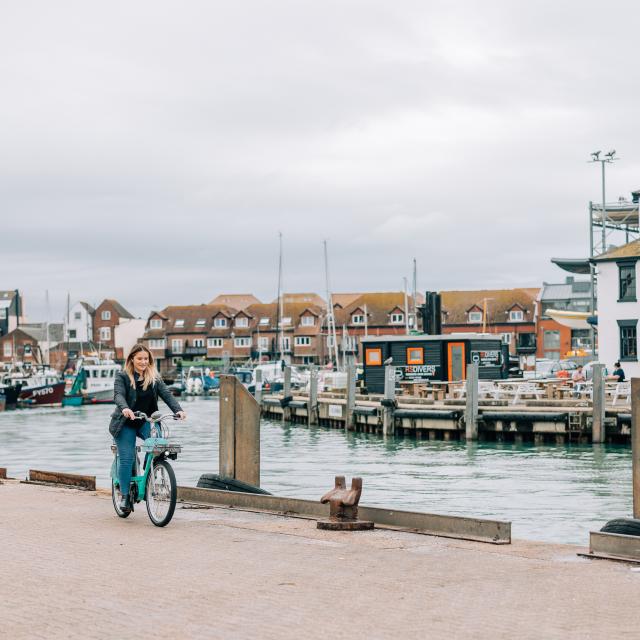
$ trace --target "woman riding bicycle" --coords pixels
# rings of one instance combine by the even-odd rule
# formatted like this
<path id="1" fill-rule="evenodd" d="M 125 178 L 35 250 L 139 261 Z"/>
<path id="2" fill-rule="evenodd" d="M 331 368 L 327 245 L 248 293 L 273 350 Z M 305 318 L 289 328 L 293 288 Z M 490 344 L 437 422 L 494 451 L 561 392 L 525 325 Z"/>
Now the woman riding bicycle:
<path id="1" fill-rule="evenodd" d="M 158 398 L 159 396 L 180 419 L 185 419 L 186 415 L 161 378 L 155 366 L 153 356 L 147 347 L 137 343 L 131 350 L 125 362 L 124 370 L 117 373 L 114 384 L 114 401 L 117 407 L 111 417 L 109 430 L 117 446 L 119 459 L 118 478 L 122 498 L 118 506 L 123 511 L 130 511 L 129 490 L 136 451 L 136 437 L 143 439 L 149 438 L 151 425 L 141 419 L 136 419 L 134 412 L 142 412 L 149 416 L 158 410 Z"/>

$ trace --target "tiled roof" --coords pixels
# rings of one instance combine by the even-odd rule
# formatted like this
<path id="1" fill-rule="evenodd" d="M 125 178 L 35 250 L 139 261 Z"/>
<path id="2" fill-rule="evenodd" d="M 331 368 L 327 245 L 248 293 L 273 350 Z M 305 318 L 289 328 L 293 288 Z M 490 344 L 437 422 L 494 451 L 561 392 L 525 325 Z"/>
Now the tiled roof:
<path id="1" fill-rule="evenodd" d="M 210 329 L 213 322 L 213 317 L 221 312 L 231 316 L 237 312 L 224 305 L 202 305 L 174 306 L 169 306 L 162 310 L 162 315 L 166 320 L 165 333 L 205 333 Z M 184 320 L 183 327 L 175 327 L 175 320 Z M 196 326 L 197 320 L 205 320 L 204 326 Z"/>
<path id="2" fill-rule="evenodd" d="M 551 284 L 544 283 L 540 299 L 545 302 L 555 300 L 590 299 L 590 281 L 579 281 L 573 283 Z M 575 285 L 589 285 L 588 287 L 577 286 Z M 586 291 L 579 291 L 584 288 Z"/>
<path id="3" fill-rule="evenodd" d="M 208 305 L 220 305 L 229 307 L 235 310 L 242 310 L 251 305 L 260 303 L 259 299 L 252 294 L 220 294 L 210 301 Z"/>
<path id="4" fill-rule="evenodd" d="M 79 301 L 79 304 L 85 308 L 87 312 L 91 315 L 95 315 L 95 309 L 88 303 L 83 301 Z"/>
<path id="5" fill-rule="evenodd" d="M 252 318 L 250 325 L 253 328 L 258 328 L 262 330 L 275 331 L 278 311 L 278 306 L 276 302 L 270 303 L 261 303 L 257 305 L 252 305 L 244 311 L 251 314 Z M 288 325 L 284 325 L 284 329 L 296 327 L 299 323 L 299 318 L 307 310 L 315 316 L 320 317 L 324 314 L 324 307 L 306 302 L 296 302 L 283 304 L 283 318 L 291 317 L 291 323 Z M 261 318 L 269 318 L 268 324 L 260 324 Z M 319 322 L 315 324 L 318 326 Z"/>
<path id="6" fill-rule="evenodd" d="M 630 257 L 640 257 L 640 240 L 636 240 L 620 247 L 615 248 L 597 257 L 593 258 L 593 262 L 597 262 L 620 259 Z"/>
<path id="7" fill-rule="evenodd" d="M 322 307 L 326 305 L 325 301 L 321 296 L 316 293 L 310 292 L 312 293 L 284 293 L 282 297 L 285 305 L 292 304 L 303 303 L 309 305 L 314 305 Z M 277 299 L 272 301 L 277 303 Z"/>
<path id="8" fill-rule="evenodd" d="M 367 317 L 367 324 L 370 326 L 385 326 L 389 325 L 390 315 L 396 308 L 403 312 L 404 308 L 404 292 L 376 292 L 374 293 L 362 293 L 356 298 L 342 309 L 336 309 L 334 312 L 337 326 L 351 323 L 351 316 L 355 311 L 360 310 L 364 311 L 366 305 Z M 409 312 L 413 307 L 413 298 L 409 294 L 408 299 Z"/>
<path id="9" fill-rule="evenodd" d="M 117 300 L 113 299 L 104 299 L 99 307 L 105 304 L 105 303 L 109 303 L 115 310 L 120 317 L 125 318 L 132 319 L 135 317 L 131 313 L 124 308 Z"/>
<path id="10" fill-rule="evenodd" d="M 486 298 L 487 322 L 493 324 L 508 322 L 508 311 L 518 304 L 525 312 L 523 321 L 534 322 L 535 300 L 540 289 L 524 288 L 515 289 L 466 291 L 441 291 L 441 302 L 442 310 L 445 314 L 443 324 L 468 324 L 468 318 L 467 311 L 475 305 L 482 310 Z"/>

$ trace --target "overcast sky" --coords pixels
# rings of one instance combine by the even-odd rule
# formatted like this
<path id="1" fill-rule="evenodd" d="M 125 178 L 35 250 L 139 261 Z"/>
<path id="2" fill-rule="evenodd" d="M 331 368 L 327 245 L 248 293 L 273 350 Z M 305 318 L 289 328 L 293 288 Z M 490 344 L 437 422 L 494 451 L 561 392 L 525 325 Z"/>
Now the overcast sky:
<path id="1" fill-rule="evenodd" d="M 328 239 L 332 288 L 337 291 L 399 290 L 416 256 L 420 290 L 491 288 L 540 285 L 542 281 L 562 281 L 566 274 L 548 262 L 553 256 L 580 257 L 588 252 L 588 200 L 600 198 L 599 166 L 587 164 L 590 150 L 615 148 L 622 159 L 607 171 L 611 200 L 640 187 L 639 66 L 640 4 L 630 1 L 401 1 L 155 1 L 118 2 L 0 0 L 0 156 L 1 250 L 0 289 L 22 289 L 30 320 L 44 319 L 45 290 L 49 290 L 52 321 L 62 316 L 66 295 L 93 303 L 112 296 L 139 316 L 169 304 L 205 303 L 220 292 L 251 292 L 266 301 L 276 297 L 279 229 L 284 234 L 284 281 L 286 290 L 325 292 L 322 239 Z"/>

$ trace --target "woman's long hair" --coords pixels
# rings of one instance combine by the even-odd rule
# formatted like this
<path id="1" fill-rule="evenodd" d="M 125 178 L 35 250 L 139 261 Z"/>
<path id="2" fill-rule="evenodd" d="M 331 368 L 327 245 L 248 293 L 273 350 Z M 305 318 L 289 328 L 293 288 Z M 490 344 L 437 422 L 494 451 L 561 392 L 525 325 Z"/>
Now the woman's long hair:
<path id="1" fill-rule="evenodd" d="M 155 365 L 154 357 L 148 348 L 141 344 L 136 344 L 131 350 L 126 359 L 124 369 L 130 379 L 131 385 L 135 388 L 134 368 L 133 359 L 135 355 L 141 351 L 143 351 L 148 355 L 149 363 L 142 377 L 143 383 L 143 389 L 146 390 L 149 386 L 159 380 L 160 376 Z"/>

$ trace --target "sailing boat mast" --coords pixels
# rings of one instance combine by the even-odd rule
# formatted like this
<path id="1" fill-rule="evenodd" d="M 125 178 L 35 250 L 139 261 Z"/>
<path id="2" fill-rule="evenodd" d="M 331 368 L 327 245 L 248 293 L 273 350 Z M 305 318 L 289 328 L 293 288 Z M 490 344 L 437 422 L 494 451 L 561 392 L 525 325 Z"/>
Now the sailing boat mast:
<path id="1" fill-rule="evenodd" d="M 326 283 L 327 309 L 328 336 L 330 336 L 329 345 L 330 343 L 329 351 L 330 359 L 333 351 L 335 356 L 336 367 L 339 371 L 340 367 L 339 351 L 337 344 L 336 328 L 335 323 L 334 309 L 333 305 L 329 277 L 329 272 L 327 246 L 327 241 L 323 240 L 324 250 L 325 274 Z"/>
<path id="2" fill-rule="evenodd" d="M 418 329 L 417 304 L 417 262 L 415 258 L 413 260 L 413 280 L 412 284 L 413 312 L 413 329 L 417 331 Z"/>
<path id="3" fill-rule="evenodd" d="M 49 294 L 47 289 L 45 294 L 46 300 L 46 320 L 45 327 L 46 351 L 46 356 L 44 364 L 48 366 L 50 365 L 50 339 L 49 316 Z"/>
<path id="4" fill-rule="evenodd" d="M 277 357 L 282 355 L 282 343 L 281 326 L 283 306 L 282 301 L 282 233 L 278 232 L 279 240 L 279 250 L 278 273 L 277 298 L 276 323 L 276 337 L 275 360 L 277 361 L 281 358 Z"/>

